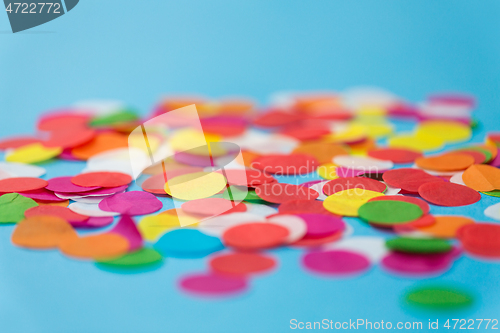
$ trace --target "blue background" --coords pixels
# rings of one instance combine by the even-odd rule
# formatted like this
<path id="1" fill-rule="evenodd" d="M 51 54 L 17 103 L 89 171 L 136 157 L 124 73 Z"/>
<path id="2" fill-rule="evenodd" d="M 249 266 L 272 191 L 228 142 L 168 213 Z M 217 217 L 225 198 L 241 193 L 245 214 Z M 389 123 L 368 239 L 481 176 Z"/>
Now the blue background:
<path id="1" fill-rule="evenodd" d="M 476 142 L 483 141 L 485 131 L 500 128 L 498 109 L 500 102 L 500 2 L 496 1 L 268 1 L 108 1 L 86 0 L 80 2 L 71 12 L 51 22 L 24 32 L 11 34 L 6 14 L 0 14 L 0 136 L 33 132 L 37 116 L 43 111 L 89 98 L 121 99 L 147 113 L 163 93 L 197 93 L 213 97 L 236 95 L 251 96 L 263 104 L 271 93 L 280 90 L 343 89 L 356 85 L 373 85 L 385 88 L 412 101 L 419 101 L 432 91 L 465 91 L 476 95 L 480 103 L 476 114 L 484 126 L 473 136 Z M 375 267 L 367 274 L 353 279 L 327 279 L 311 275 L 298 266 L 302 251 L 287 249 L 273 251 L 281 266 L 274 273 L 252 279 L 250 291 L 238 297 L 221 300 L 201 300 L 182 293 L 176 288 L 178 276 L 206 270 L 206 259 L 188 260 L 168 259 L 161 269 L 140 274 L 124 275 L 101 271 L 92 264 L 68 259 L 55 252 L 37 252 L 20 249 L 9 244 L 13 226 L 1 226 L 0 231 L 0 332 L 289 332 L 289 321 L 294 318 L 300 321 L 319 321 L 326 318 L 338 321 L 361 318 L 376 321 L 423 321 L 447 318 L 500 318 L 500 265 L 483 263 L 466 257 L 459 259 L 450 271 L 435 280 L 453 282 L 470 287 L 479 300 L 475 307 L 464 312 L 444 314 L 414 312 L 400 304 L 401 294 L 420 280 L 398 278 Z M 462 208 L 431 208 L 437 214 L 462 214 L 487 222 L 483 209 L 499 200 L 484 196 L 480 203 Z M 48 166 L 46 178 L 79 172 L 84 164 L 60 163 Z M 351 219 L 356 235 L 380 234 Z"/>

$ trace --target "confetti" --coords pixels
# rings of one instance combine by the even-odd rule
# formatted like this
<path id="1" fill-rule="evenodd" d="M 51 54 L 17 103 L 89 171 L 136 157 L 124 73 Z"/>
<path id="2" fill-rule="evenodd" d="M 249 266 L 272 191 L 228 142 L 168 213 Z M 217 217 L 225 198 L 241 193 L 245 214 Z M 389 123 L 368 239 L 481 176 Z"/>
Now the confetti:
<path id="1" fill-rule="evenodd" d="M 34 200 L 25 197 L 19 194 L 15 193 L 3 194 L 5 195 L 0 196 L 0 223 L 16 223 L 25 218 L 25 211 L 33 207 L 37 207 L 38 205 Z"/>
<path id="2" fill-rule="evenodd" d="M 207 296 L 224 296 L 230 294 L 239 293 L 247 289 L 247 283 L 244 278 L 212 274 L 198 274 L 196 275 L 190 275 L 182 278 L 179 284 L 182 289 L 195 294 L 199 294 Z"/>
<path id="3" fill-rule="evenodd" d="M 36 190 L 41 189 L 46 187 L 48 183 L 43 179 L 28 177 L 15 177 L 13 178 L 4 179 L 0 180 L 0 192 L 10 193 L 11 192 L 23 192 Z"/>
<path id="4" fill-rule="evenodd" d="M 485 216 L 489 217 L 496 220 L 500 220 L 500 203 L 497 203 L 486 208 L 484 212 Z"/>
<path id="5" fill-rule="evenodd" d="M 425 275 L 441 273 L 449 269 L 453 261 L 455 254 L 451 252 L 443 253 L 433 253 L 429 254 L 394 252 L 390 252 L 382 261 L 382 267 L 394 273 L 412 275 Z"/>
<path id="6" fill-rule="evenodd" d="M 193 200 L 207 198 L 223 190 L 226 186 L 226 179 L 223 175 L 216 173 L 199 172 L 197 173 L 191 173 L 175 177 L 169 180 L 167 184 L 165 184 L 165 191 L 173 197 L 182 200 Z"/>
<path id="7" fill-rule="evenodd" d="M 39 143 L 33 143 L 33 144 L 22 146 L 7 154 L 5 158 L 6 162 L 29 163 L 27 164 L 43 162 L 51 159 L 59 155 L 62 151 L 62 149 L 58 147 L 54 148 L 48 148 Z"/>
<path id="8" fill-rule="evenodd" d="M 462 226 L 475 223 L 472 219 L 466 217 L 460 216 L 435 216 L 435 223 L 429 226 L 417 227 L 418 230 L 424 233 L 431 235 L 435 237 L 444 238 L 455 238 L 457 234 L 457 230 L 461 228 Z"/>
<path id="9" fill-rule="evenodd" d="M 28 164 L 21 163 L 7 162 L 0 162 L 0 170 L 9 174 L 9 177 L 27 177 L 36 178 L 40 177 L 46 173 L 46 169 L 42 167 Z"/>
<path id="10" fill-rule="evenodd" d="M 88 236 L 72 238 L 65 238 L 59 245 L 60 251 L 65 255 L 76 258 L 81 259 L 103 260 L 121 256 L 127 253 L 129 246 L 129 242 L 123 237 L 119 235 L 110 233 L 106 233 L 102 234 Z"/>
<path id="11" fill-rule="evenodd" d="M 199 258 L 204 257 L 212 253 L 223 249 L 223 246 L 219 238 L 206 235 L 198 230 L 190 229 L 177 229 L 166 233 L 158 240 L 153 248 L 164 256 L 179 258 Z"/>
<path id="12" fill-rule="evenodd" d="M 285 227 L 289 233 L 286 239 L 285 243 L 293 243 L 301 239 L 306 235 L 308 228 L 304 218 L 298 216 L 285 214 L 279 214 L 273 215 L 268 217 L 267 222 Z"/>
<path id="13" fill-rule="evenodd" d="M 447 252 L 451 251 L 452 247 L 447 241 L 441 239 L 425 238 L 398 237 L 387 241 L 386 246 L 390 249 L 394 251 L 409 253 L 438 253 Z"/>
<path id="14" fill-rule="evenodd" d="M 370 261 L 360 254 L 343 250 L 331 250 L 331 251 L 307 253 L 302 260 L 303 265 L 308 269 L 316 273 L 341 276 L 353 274 L 358 274 L 366 270 L 370 267 Z"/>
<path id="15" fill-rule="evenodd" d="M 271 248 L 284 243 L 289 235 L 289 231 L 285 227 L 271 223 L 247 223 L 231 227 L 226 230 L 222 236 L 222 238 L 226 246 L 233 247 L 242 250 L 257 250 Z"/>
<path id="16" fill-rule="evenodd" d="M 478 223 L 474 224 L 469 224 L 462 227 L 458 232 L 459 239 L 466 252 L 476 255 L 481 256 L 498 259 L 500 258 L 500 225 L 484 223 Z"/>
<path id="17" fill-rule="evenodd" d="M 224 213 L 245 212 L 246 208 L 245 204 L 232 202 L 232 201 L 220 198 L 208 198 L 204 199 L 199 199 L 186 202 L 181 205 L 181 207 L 186 213 L 193 214 L 197 214 L 207 216 L 213 216 L 218 215 Z"/>
<path id="18" fill-rule="evenodd" d="M 220 255 L 212 258 L 209 263 L 210 267 L 215 273 L 236 276 L 247 276 L 252 274 L 268 272 L 276 266 L 276 262 L 273 258 L 255 253 L 232 253 L 228 254 Z"/>
<path id="19" fill-rule="evenodd" d="M 49 179 L 46 188 L 51 191 L 61 193 L 80 193 L 95 190 L 100 188 L 99 186 L 89 187 L 85 187 L 76 185 L 71 182 L 72 176 L 67 176 L 65 177 L 58 177 Z"/>
<path id="20" fill-rule="evenodd" d="M 429 182 L 421 185 L 418 190 L 419 195 L 426 200 L 434 204 L 444 206 L 454 206 L 452 207 L 470 205 L 481 200 L 481 195 L 477 192 L 465 186 L 451 183 L 442 182 L 438 181 L 439 182 Z"/>
<path id="21" fill-rule="evenodd" d="M 244 224 L 251 222 L 266 222 L 266 217 L 252 213 L 246 212 L 244 213 L 233 213 L 212 217 L 203 221 L 199 225 L 199 230 L 205 234 L 219 237 L 229 228 L 237 225 Z"/>
<path id="22" fill-rule="evenodd" d="M 430 175 L 424 171 L 416 169 L 404 168 L 399 169 L 386 171 L 383 175 L 383 180 L 389 185 L 395 187 L 400 188 L 408 192 L 417 193 L 421 185 L 428 182 L 432 182 L 443 181 L 443 180 L 437 177 Z"/>
<path id="23" fill-rule="evenodd" d="M 471 155 L 456 153 L 450 153 L 432 157 L 420 157 L 416 159 L 415 163 L 419 168 L 437 171 L 460 171 L 466 169 L 474 163 L 474 159 Z"/>
<path id="24" fill-rule="evenodd" d="M 390 225 L 410 222 L 419 218 L 423 215 L 422 209 L 418 206 L 414 204 L 406 202 L 393 200 L 378 200 L 364 203 L 358 210 L 359 217 L 366 221 L 384 225 Z"/>
<path id="25" fill-rule="evenodd" d="M 298 214 L 299 217 L 304 220 L 307 226 L 307 230 L 306 235 L 312 237 L 324 237 L 343 231 L 345 227 L 344 223 L 341 218 L 333 216 L 324 215 L 316 214 Z"/>
<path id="26" fill-rule="evenodd" d="M 110 268 L 131 269 L 142 268 L 160 264 L 163 262 L 163 258 L 158 252 L 153 249 L 149 248 L 143 248 L 138 250 L 124 255 L 115 259 L 103 260 L 98 260 L 96 264 L 101 268 Z"/>
<path id="27" fill-rule="evenodd" d="M 83 187 L 103 187 L 110 188 L 122 186 L 127 185 L 133 180 L 129 175 L 117 172 L 90 172 L 75 176 L 71 178 L 71 182 L 75 185 Z"/>
<path id="28" fill-rule="evenodd" d="M 464 171 L 462 178 L 465 185 L 477 191 L 484 191 L 486 192 L 495 190 L 500 188 L 500 169 L 487 165 L 480 165 L 474 164 Z"/>
<path id="29" fill-rule="evenodd" d="M 104 216 L 114 216 L 119 215 L 119 213 L 113 212 L 108 212 L 103 210 L 99 208 L 99 204 L 93 203 L 73 202 L 68 206 L 68 210 L 69 209 L 76 213 L 80 215 L 87 216 L 99 217 Z"/>
<path id="30" fill-rule="evenodd" d="M 318 192 L 306 187 L 291 184 L 275 183 L 270 183 L 259 186 L 255 188 L 255 193 L 262 199 L 268 202 L 275 203 L 282 203 L 293 200 L 315 200 L 319 196 Z"/>
<path id="31" fill-rule="evenodd" d="M 83 215 L 76 213 L 65 207 L 53 206 L 35 206 L 37 207 L 30 208 L 24 213 L 27 218 L 37 216 L 53 216 L 61 218 L 67 221 L 72 224 L 73 223 L 79 223 L 84 222 L 88 220 L 88 216 Z"/>
<path id="32" fill-rule="evenodd" d="M 323 203 L 325 209 L 335 214 L 343 216 L 358 216 L 358 209 L 364 204 L 374 197 L 382 196 L 384 194 L 377 192 L 355 188 L 334 193 L 334 194 L 328 197 Z"/>
<path id="33" fill-rule="evenodd" d="M 47 249 L 56 248 L 67 239 L 74 239 L 78 237 L 77 234 L 68 222 L 60 217 L 44 215 L 27 217 L 18 223 L 12 235 L 12 241 L 14 245 L 34 249 Z"/>
<path id="34" fill-rule="evenodd" d="M 413 288 L 405 294 L 404 299 L 409 304 L 430 309 L 457 309 L 469 307 L 474 301 L 474 297 L 466 291 L 448 286 L 444 285 L 424 285 Z"/>
<path id="35" fill-rule="evenodd" d="M 129 192 L 119 193 L 103 199 L 98 205 L 101 210 L 109 212 L 114 212 L 127 215 L 143 215 L 155 212 L 162 208 L 162 203 L 152 194 L 140 191 L 131 191 Z"/>

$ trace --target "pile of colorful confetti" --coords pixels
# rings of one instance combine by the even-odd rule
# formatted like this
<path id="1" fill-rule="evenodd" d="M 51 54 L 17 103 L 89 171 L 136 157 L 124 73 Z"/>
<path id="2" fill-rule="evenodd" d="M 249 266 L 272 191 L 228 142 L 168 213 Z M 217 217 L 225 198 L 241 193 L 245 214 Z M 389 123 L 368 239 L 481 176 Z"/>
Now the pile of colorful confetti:
<path id="1" fill-rule="evenodd" d="M 304 249 L 300 265 L 310 273 L 330 277 L 349 277 L 369 273 L 370 266 L 377 265 L 402 279 L 440 275 L 451 268 L 462 254 L 492 262 L 500 259 L 500 224 L 485 223 L 454 214 L 453 207 L 475 204 L 485 196 L 500 197 L 500 134 L 490 133 L 482 143 L 469 143 L 476 124 L 472 116 L 476 101 L 473 97 L 463 94 L 434 94 L 417 105 L 379 89 L 352 89 L 342 93 L 276 94 L 267 107 L 258 107 L 250 100 L 238 99 L 214 101 L 200 98 L 165 98 L 145 120 L 127 106 L 117 102 L 91 101 L 47 113 L 39 118 L 36 135 L 1 139 L 0 149 L 5 151 L 5 161 L 0 163 L 0 224 L 17 224 L 12 234 L 12 244 L 32 250 L 53 249 L 70 258 L 94 261 L 98 268 L 115 272 L 140 272 L 161 268 L 167 258 L 208 258 L 206 271 L 178 277 L 179 289 L 201 296 L 227 296 L 246 291 L 252 276 L 277 269 L 277 260 L 269 251 L 279 246 Z M 474 303 L 474 297 L 466 288 L 417 284 L 402 297 L 407 303 L 423 307 L 454 308 Z M 198 112 L 200 128 L 189 126 L 193 120 L 170 116 L 169 128 L 160 128 L 158 119 L 194 104 Z M 81 172 L 43 180 L 47 167 L 62 160 L 81 165 Z M 359 219 L 379 232 L 380 236 L 358 236 L 348 219 Z M 499 203 L 485 209 L 484 215 L 500 221 Z M 449 207 L 449 215 L 432 215 L 432 206 Z M 408 132 L 397 131 L 396 121 L 405 123 Z"/>

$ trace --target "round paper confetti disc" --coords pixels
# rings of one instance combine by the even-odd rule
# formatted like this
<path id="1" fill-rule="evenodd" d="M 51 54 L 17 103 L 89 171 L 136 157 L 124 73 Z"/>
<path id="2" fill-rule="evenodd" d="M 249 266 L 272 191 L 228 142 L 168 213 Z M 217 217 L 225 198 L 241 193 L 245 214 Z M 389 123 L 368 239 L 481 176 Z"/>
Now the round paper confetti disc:
<path id="1" fill-rule="evenodd" d="M 416 193 L 421 185 L 428 182 L 444 181 L 437 177 L 430 175 L 424 171 L 418 169 L 404 168 L 399 169 L 386 171 L 383 175 L 383 180 L 389 185 L 393 187 L 400 188 L 406 191 Z"/>
<path id="2" fill-rule="evenodd" d="M 12 235 L 12 241 L 15 245 L 35 249 L 48 249 L 57 247 L 68 238 L 74 239 L 78 237 L 77 234 L 68 222 L 59 217 L 41 215 L 43 216 L 33 216 L 25 219 L 18 223 Z"/>
<path id="3" fill-rule="evenodd" d="M 306 235 L 312 237 L 325 237 L 344 230 L 345 225 L 341 218 L 333 216 L 317 214 L 299 214 L 298 216 L 304 220 L 307 226 L 307 230 Z"/>
<path id="4" fill-rule="evenodd" d="M 361 254 L 343 250 L 331 250 L 333 251 L 317 252 L 308 253 L 303 257 L 302 262 L 305 267 L 317 273 L 336 275 L 341 275 L 361 273 L 369 268 L 370 264 L 369 260 Z"/>
<path id="5" fill-rule="evenodd" d="M 100 209 L 97 203 L 92 203 L 72 202 L 68 207 L 68 209 L 80 215 L 86 216 L 89 217 L 96 217 L 115 216 L 120 214 L 116 212 L 110 212 Z"/>
<path id="6" fill-rule="evenodd" d="M 474 158 L 469 155 L 465 154 L 457 153 L 448 153 L 437 156 L 429 157 L 421 157 L 417 158 L 415 162 L 417 166 L 421 168 L 436 171 L 460 171 L 466 169 L 474 163 Z"/>
<path id="7" fill-rule="evenodd" d="M 150 215 L 145 217 L 141 219 L 138 225 L 138 228 L 142 236 L 147 240 L 151 242 L 156 241 L 158 237 L 171 229 L 181 227 L 181 224 L 179 218 L 176 214 L 161 213 L 157 215 Z M 182 218 L 185 223 L 190 226 L 194 225 L 198 222 L 198 218 L 183 216 Z"/>
<path id="8" fill-rule="evenodd" d="M 437 253 L 448 252 L 452 250 L 452 246 L 446 241 L 442 239 L 422 238 L 399 237 L 387 241 L 386 245 L 389 249 L 400 252 L 413 253 Z"/>
<path id="9" fill-rule="evenodd" d="M 41 200 L 49 202 L 61 202 L 66 200 L 67 199 L 62 199 L 58 197 L 54 194 L 54 192 L 42 188 L 37 190 L 22 192 L 20 194 L 26 197 L 31 198 L 35 200 Z"/>
<path id="10" fill-rule="evenodd" d="M 473 296 L 467 292 L 462 290 L 442 285 L 444 286 L 420 286 L 412 289 L 404 296 L 407 303 L 418 306 L 431 309 L 454 309 L 468 307 L 474 302 Z"/>
<path id="11" fill-rule="evenodd" d="M 463 226 L 459 231 L 458 235 L 463 246 L 466 251 L 476 255 L 500 259 L 500 225 L 487 223 L 477 223 Z"/>
<path id="12" fill-rule="evenodd" d="M 140 191 L 129 191 L 131 192 L 118 193 L 104 199 L 98 204 L 99 208 L 105 211 L 114 212 L 130 215 L 143 215 L 155 212 L 161 209 L 163 205 L 153 194 Z"/>
<path id="13" fill-rule="evenodd" d="M 340 178 L 330 181 L 323 186 L 323 192 L 328 196 L 338 192 L 346 190 L 355 188 L 368 190 L 383 193 L 386 189 L 386 185 L 378 181 L 369 178 L 359 177 L 349 177 L 345 178 Z"/>
<path id="14" fill-rule="evenodd" d="M 204 198 L 206 199 L 201 199 L 189 201 L 182 204 L 181 207 L 186 213 L 191 214 L 196 214 L 208 216 L 213 216 L 221 214 L 227 212 L 242 212 L 246 211 L 246 206 L 242 203 L 236 203 L 225 199 L 219 198 Z"/>
<path id="15" fill-rule="evenodd" d="M 142 249 L 126 254 L 123 256 L 115 259 L 105 260 L 100 260 L 96 263 L 101 267 L 118 268 L 136 268 L 145 267 L 162 263 L 163 259 L 159 253 L 153 249 L 147 248 L 142 248 Z"/>
<path id="16" fill-rule="evenodd" d="M 417 136 L 429 136 L 438 137 L 443 140 L 447 143 L 452 143 L 463 142 L 469 140 L 471 136 L 471 128 L 468 126 L 458 122 L 448 121 L 427 121 L 419 124 L 416 133 Z"/>
<path id="17" fill-rule="evenodd" d="M 25 218 L 25 211 L 33 207 L 37 207 L 38 205 L 33 199 L 27 198 L 19 194 L 15 193 L 3 194 L 5 195 L 0 196 L 0 223 L 16 223 Z"/>
<path id="18" fill-rule="evenodd" d="M 62 149 L 57 147 L 55 148 L 48 148 L 39 143 L 32 144 L 20 147 L 11 152 L 6 155 L 5 160 L 8 162 L 29 163 L 27 164 L 37 163 L 41 162 L 46 161 L 59 155 L 62 151 Z"/>
<path id="19" fill-rule="evenodd" d="M 209 264 L 212 270 L 217 273 L 230 275 L 245 276 L 257 273 L 267 272 L 276 266 L 276 262 L 273 258 L 255 253 L 231 253 L 214 257 L 210 260 Z"/>
<path id="20" fill-rule="evenodd" d="M 374 197 L 382 196 L 384 194 L 377 192 L 355 188 L 338 192 L 326 198 L 323 204 L 325 208 L 332 213 L 343 216 L 358 216 L 358 210 L 363 204 L 367 202 Z"/>
<path id="21" fill-rule="evenodd" d="M 292 214 L 307 213 L 324 214 L 336 216 L 336 215 L 329 212 L 323 207 L 323 203 L 320 201 L 314 200 L 305 200 L 292 200 L 281 204 L 278 208 L 279 213 L 284 214 Z"/>
<path id="22" fill-rule="evenodd" d="M 182 200 L 193 200 L 207 198 L 223 190 L 226 186 L 226 180 L 224 176 L 218 173 L 212 172 L 211 173 L 205 172 L 198 172 L 196 173 L 191 173 L 172 178 L 165 186 L 165 191 L 173 197 Z"/>
<path id="23" fill-rule="evenodd" d="M 377 201 L 371 201 L 364 204 L 358 209 L 359 217 L 366 221 L 384 225 L 390 225 L 410 222 L 419 218 L 423 215 L 423 213 L 419 206 L 408 202 L 389 200 L 379 200 Z"/>
<path id="24" fill-rule="evenodd" d="M 182 278 L 179 284 L 181 288 L 188 292 L 210 296 L 222 296 L 244 291 L 247 287 L 247 283 L 245 279 L 240 277 L 215 274 L 200 274 L 196 275 L 191 275 Z"/>
<path id="25" fill-rule="evenodd" d="M 198 230 L 190 229 L 178 229 L 166 233 L 160 238 L 154 246 L 155 251 L 156 250 L 164 256 L 180 258 L 198 258 L 203 257 L 224 248 L 219 238 L 206 235 Z"/>
<path id="26" fill-rule="evenodd" d="M 294 154 L 292 155 L 274 155 L 262 156 L 255 159 L 252 164 L 253 168 L 260 170 L 266 173 L 281 175 L 299 175 L 311 173 L 318 168 L 319 164 L 315 158 L 309 155 Z"/>
<path id="27" fill-rule="evenodd" d="M 444 143 L 443 139 L 435 136 L 424 134 L 426 135 L 419 135 L 419 136 L 411 134 L 409 135 L 402 134 L 400 135 L 396 135 L 388 140 L 388 144 L 390 148 L 398 148 L 409 149 L 417 151 L 433 151 L 441 149 L 443 147 Z"/>
<path id="28" fill-rule="evenodd" d="M 465 186 L 456 184 L 437 181 L 439 182 L 431 182 L 421 185 L 418 190 L 419 195 L 426 200 L 434 204 L 444 206 L 453 206 L 451 207 L 469 205 L 479 201 L 481 199 L 481 195 L 477 192 Z"/>
<path id="29" fill-rule="evenodd" d="M 0 180 L 0 193 L 3 192 L 7 193 L 12 192 L 22 192 L 31 191 L 39 189 L 44 188 L 48 185 L 48 182 L 42 179 L 29 177 L 15 177 L 13 178 L 9 178 Z"/>
<path id="30" fill-rule="evenodd" d="M 92 259 L 97 260 L 110 259 L 124 255 L 129 250 L 129 242 L 123 237 L 119 235 L 110 233 L 94 235 L 78 238 L 65 238 L 59 245 L 60 251 L 65 255 L 82 259 Z"/>
<path id="31" fill-rule="evenodd" d="M 451 265 L 452 261 L 454 258 L 450 252 L 446 253 L 440 253 L 426 254 L 414 253 L 392 252 L 382 260 L 382 265 L 384 268 L 396 273 L 415 275 L 424 275 L 441 273 L 448 269 Z"/>
<path id="32" fill-rule="evenodd" d="M 73 184 L 70 180 L 74 177 L 68 176 L 63 177 L 58 177 L 49 179 L 46 188 L 54 192 L 63 193 L 75 193 L 86 192 L 94 190 L 101 188 L 96 186 L 94 187 L 84 187 Z"/>
<path id="33" fill-rule="evenodd" d="M 475 223 L 472 219 L 466 217 L 460 216 L 435 216 L 435 223 L 429 226 L 421 227 L 417 227 L 418 230 L 424 233 L 431 235 L 435 237 L 444 238 L 452 238 L 456 237 L 457 230 L 461 228 L 462 226 Z"/>
<path id="34" fill-rule="evenodd" d="M 255 193 L 262 199 L 268 202 L 275 203 L 282 203 L 293 200 L 315 200 L 319 196 L 318 192 L 306 187 L 291 184 L 275 183 L 270 183 L 259 186 L 255 188 Z"/>
<path id="35" fill-rule="evenodd" d="M 236 226 L 230 228 L 225 231 L 222 237 L 226 245 L 243 250 L 259 250 L 274 247 L 284 243 L 289 235 L 289 231 L 285 227 L 270 223 L 247 223 Z"/>
<path id="36" fill-rule="evenodd" d="M 40 177 L 46 173 L 46 169 L 39 166 L 21 163 L 5 162 L 0 162 L 0 171 L 4 171 L 13 177 L 31 177 L 36 178 Z"/>
<path id="37" fill-rule="evenodd" d="M 24 215 L 28 218 L 42 215 L 55 216 L 64 219 L 70 223 L 75 222 L 83 222 L 88 220 L 88 216 L 86 216 L 76 213 L 65 207 L 53 206 L 40 206 L 27 209 Z"/>
<path id="38" fill-rule="evenodd" d="M 414 162 L 416 158 L 417 158 L 423 155 L 420 152 L 409 149 L 385 148 L 380 149 L 368 151 L 368 156 L 378 159 L 383 160 L 388 160 L 394 163 L 399 164 L 403 164 L 410 163 Z"/>
<path id="39" fill-rule="evenodd" d="M 128 185 L 132 180 L 131 176 L 122 173 L 116 172 L 88 172 L 90 173 L 85 173 L 72 177 L 71 180 L 72 183 L 78 186 L 85 187 L 105 187 L 107 188 Z"/>
<path id="40" fill-rule="evenodd" d="M 500 189 L 500 169 L 487 165 L 480 165 L 476 164 L 471 166 L 463 172 L 462 178 L 463 182 L 469 187 L 477 191 L 492 191 L 496 189 Z"/>

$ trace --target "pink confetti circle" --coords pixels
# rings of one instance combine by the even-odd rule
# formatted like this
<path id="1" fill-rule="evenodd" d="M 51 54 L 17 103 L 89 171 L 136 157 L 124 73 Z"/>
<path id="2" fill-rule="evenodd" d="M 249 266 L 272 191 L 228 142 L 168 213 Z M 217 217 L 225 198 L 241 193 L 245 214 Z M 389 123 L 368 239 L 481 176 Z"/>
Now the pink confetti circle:
<path id="1" fill-rule="evenodd" d="M 131 191 L 129 192 L 119 193 L 104 199 L 98 205 L 101 210 L 111 212 L 116 212 L 121 214 L 134 215 L 141 215 L 153 213 L 161 209 L 163 205 L 153 194 L 147 192 L 137 191 Z"/>
<path id="2" fill-rule="evenodd" d="M 325 237 L 344 230 L 345 225 L 341 218 L 335 216 L 320 214 L 298 214 L 298 216 L 304 220 L 307 226 L 307 230 L 306 235 L 312 237 Z"/>
<path id="3" fill-rule="evenodd" d="M 182 278 L 180 282 L 180 287 L 186 291 L 198 294 L 210 296 L 222 296 L 244 291 L 247 287 L 247 282 L 244 278 L 225 276 L 213 274 L 197 274 L 195 275 L 190 275 Z"/>
<path id="4" fill-rule="evenodd" d="M 347 251 L 339 250 L 333 250 L 335 251 L 315 252 L 309 253 L 304 256 L 302 261 L 304 266 L 308 269 L 318 273 L 333 275 L 344 275 L 360 273 L 369 268 L 370 264 L 369 260 L 363 256 L 359 254 Z"/>

